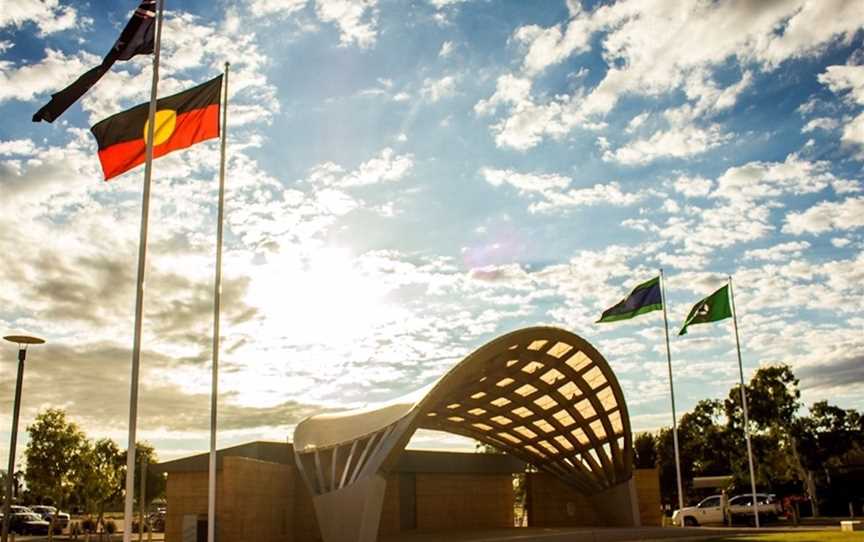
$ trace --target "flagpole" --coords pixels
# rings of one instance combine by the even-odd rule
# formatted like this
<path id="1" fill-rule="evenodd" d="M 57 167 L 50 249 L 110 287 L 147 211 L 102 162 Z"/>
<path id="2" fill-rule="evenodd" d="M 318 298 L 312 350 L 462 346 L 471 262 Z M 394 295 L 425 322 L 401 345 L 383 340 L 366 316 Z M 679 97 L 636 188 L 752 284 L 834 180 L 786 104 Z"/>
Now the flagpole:
<path id="1" fill-rule="evenodd" d="M 214 287 L 214 320 L 211 402 L 209 471 L 208 482 L 208 527 L 207 538 L 208 542 L 215 542 L 216 465 L 217 404 L 218 392 L 218 374 L 220 339 L 220 316 L 222 281 L 222 256 L 223 234 L 224 199 L 227 129 L 228 91 L 228 77 L 230 64 L 226 61 L 224 79 L 221 133 L 221 156 L 220 163 L 217 229 L 216 264 Z"/>
<path id="2" fill-rule="evenodd" d="M 153 147 L 160 55 L 164 0 L 156 0 L 158 5 L 152 76 L 151 91 L 146 134 L 146 159 L 139 244 L 135 313 L 130 392 L 129 425 L 124 515 L 123 542 L 131 542 L 133 509 L 135 460 L 139 369 L 140 363 L 144 288 L 148 229 L 150 192 L 152 172 Z"/>
<path id="3" fill-rule="evenodd" d="M 662 267 L 660 270 L 661 286 L 661 298 L 663 309 L 664 325 L 667 356 L 667 362 L 673 422 L 673 440 L 678 492 L 679 510 L 684 509 L 683 498 L 683 490 L 681 472 L 677 425 L 677 419 L 672 372 L 671 352 L 668 325 L 665 289 L 665 278 Z"/>
<path id="4" fill-rule="evenodd" d="M 752 503 L 755 520 L 755 525 L 758 529 L 760 526 L 756 493 L 756 484 L 748 418 L 748 409 L 746 397 L 740 343 L 737 322 L 737 312 L 735 308 L 734 295 L 732 285 L 732 278 L 730 274 L 728 278 L 729 290 L 732 311 L 734 332 L 735 336 L 739 369 L 740 385 L 740 390 L 743 409 L 745 438 L 746 442 L 748 457 L 752 496 Z"/>

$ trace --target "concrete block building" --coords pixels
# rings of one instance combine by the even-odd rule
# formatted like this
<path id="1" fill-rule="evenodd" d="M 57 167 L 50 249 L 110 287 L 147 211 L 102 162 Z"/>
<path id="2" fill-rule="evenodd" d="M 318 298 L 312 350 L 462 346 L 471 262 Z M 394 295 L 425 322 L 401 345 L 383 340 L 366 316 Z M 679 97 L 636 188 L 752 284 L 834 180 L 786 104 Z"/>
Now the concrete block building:
<path id="1" fill-rule="evenodd" d="M 603 526 L 589 499 L 553 476 L 539 472 L 525 473 L 527 465 L 519 459 L 503 454 L 492 454 L 405 450 L 394 472 L 388 475 L 378 536 L 385 536 L 407 531 L 486 529 L 514 527 L 514 475 L 526 475 L 526 511 L 529 527 Z M 322 538 L 310 493 L 299 478 L 291 444 L 258 441 L 217 451 L 217 537 L 220 542 L 321 542 Z M 166 542 L 182 542 L 206 539 L 207 473 L 209 455 L 207 453 L 160 464 L 157 468 L 167 474 L 167 493 Z M 660 525 L 659 477 L 656 470 L 635 470 L 641 525 Z M 190 536 L 190 519 L 197 533 Z M 188 530 L 184 538 L 184 520 Z"/>
<path id="2" fill-rule="evenodd" d="M 513 475 L 527 471 L 528 524 L 538 526 L 562 525 L 635 527 L 659 523 L 659 483 L 656 472 L 635 474 L 629 416 L 623 393 L 608 362 L 589 342 L 571 332 L 551 327 L 532 327 L 508 333 L 477 349 L 430 386 L 384 405 L 353 411 L 312 416 L 296 426 L 292 446 L 269 443 L 255 443 L 222 451 L 217 462 L 217 530 L 220 542 L 248 540 L 319 540 L 326 542 L 375 542 L 382 535 L 413 529 L 513 527 Z M 206 455 L 162 465 L 168 476 L 168 542 L 193 541 L 199 505 L 206 506 Z M 467 436 L 496 448 L 507 455 L 455 454 L 404 451 L 411 437 L 419 427 Z"/>

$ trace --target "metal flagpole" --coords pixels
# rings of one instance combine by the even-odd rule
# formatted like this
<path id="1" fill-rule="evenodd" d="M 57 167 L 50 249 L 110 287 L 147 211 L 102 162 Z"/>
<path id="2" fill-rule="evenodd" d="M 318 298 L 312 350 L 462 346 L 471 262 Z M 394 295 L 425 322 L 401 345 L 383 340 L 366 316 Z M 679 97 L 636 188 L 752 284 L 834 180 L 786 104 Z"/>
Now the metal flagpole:
<path id="1" fill-rule="evenodd" d="M 672 412 L 673 424 L 673 439 L 678 491 L 679 510 L 684 509 L 683 498 L 683 491 L 680 462 L 679 448 L 677 428 L 677 419 L 672 372 L 671 352 L 669 336 L 665 289 L 665 277 L 662 269 L 660 269 L 661 287 L 661 299 L 663 307 L 664 326 L 667 354 L 667 361 Z"/>
<path id="2" fill-rule="evenodd" d="M 159 64 L 164 3 L 165 0 L 157 0 L 157 24 L 154 51 L 152 80 L 148 119 L 146 127 L 146 157 L 142 204 L 141 224 L 139 244 L 134 333 L 130 390 L 129 427 L 129 436 L 127 452 L 127 463 L 124 516 L 123 542 L 131 542 L 133 510 L 135 457 L 139 369 L 140 363 L 145 269 L 149 214 L 149 207 L 155 125 Z"/>
<path id="3" fill-rule="evenodd" d="M 740 388 L 744 420 L 744 428 L 748 457 L 752 496 L 752 503 L 755 520 L 755 527 L 760 528 L 760 522 L 758 512 L 758 506 L 756 494 L 756 484 L 750 435 L 748 417 L 748 411 L 743 373 L 743 369 L 737 321 L 737 312 L 735 308 L 731 274 L 728 279 L 735 337 L 739 368 Z"/>
<path id="4" fill-rule="evenodd" d="M 215 511 L 216 489 L 216 443 L 217 421 L 218 371 L 220 340 L 220 315 L 222 280 L 222 258 L 224 199 L 227 129 L 228 91 L 228 77 L 230 65 L 227 61 L 225 65 L 223 96 L 221 134 L 221 154 L 219 180 L 219 192 L 217 226 L 216 264 L 214 292 L 214 323 L 211 401 L 209 473 L 208 484 L 208 527 L 207 538 L 208 542 L 215 542 Z"/>

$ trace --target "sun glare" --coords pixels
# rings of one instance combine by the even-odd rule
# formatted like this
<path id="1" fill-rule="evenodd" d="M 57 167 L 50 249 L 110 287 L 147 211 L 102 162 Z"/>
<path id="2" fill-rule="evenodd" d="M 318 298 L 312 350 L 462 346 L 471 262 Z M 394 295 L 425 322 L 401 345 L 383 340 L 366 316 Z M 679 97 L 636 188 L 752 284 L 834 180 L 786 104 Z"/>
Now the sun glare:
<path id="1" fill-rule="evenodd" d="M 395 309 L 385 303 L 386 287 L 362 274 L 347 249 L 327 247 L 319 249 L 304 257 L 298 257 L 294 254 L 282 256 L 261 266 L 254 275 L 250 289 L 250 302 L 262 310 L 265 330 L 274 337 L 286 337 L 293 342 L 341 344 L 361 338 L 394 317 Z"/>

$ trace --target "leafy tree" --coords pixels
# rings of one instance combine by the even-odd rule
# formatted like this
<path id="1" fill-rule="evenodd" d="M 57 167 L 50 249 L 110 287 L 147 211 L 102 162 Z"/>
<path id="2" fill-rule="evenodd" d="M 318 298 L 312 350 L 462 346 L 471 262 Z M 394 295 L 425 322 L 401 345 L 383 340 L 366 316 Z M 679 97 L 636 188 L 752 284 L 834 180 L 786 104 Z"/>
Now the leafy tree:
<path id="1" fill-rule="evenodd" d="M 67 421 L 65 411 L 58 409 L 49 409 L 37 415 L 32 425 L 28 426 L 29 440 L 25 450 L 26 466 L 25 480 L 29 489 L 36 498 L 42 499 L 49 498 L 55 506 L 62 507 L 66 505 L 72 492 L 78 485 L 82 472 L 86 467 L 85 454 L 87 447 L 87 438 L 75 423 Z M 49 538 L 53 538 L 53 520 L 52 527 L 49 531 Z"/>
<path id="2" fill-rule="evenodd" d="M 85 457 L 88 468 L 83 471 L 79 484 L 79 496 L 83 499 L 85 507 L 88 512 L 97 514 L 97 526 L 103 522 L 105 508 L 107 504 L 118 499 L 122 495 L 122 491 L 125 469 L 125 457 L 113 440 L 105 438 L 87 446 Z"/>
<path id="3" fill-rule="evenodd" d="M 647 469 L 654 468 L 657 464 L 657 454 L 655 437 L 650 433 L 646 432 L 638 435 L 634 442 L 634 451 L 635 455 L 634 460 L 636 468 Z"/>
<path id="4" fill-rule="evenodd" d="M 788 365 L 783 363 L 758 369 L 745 389 L 747 400 L 749 421 L 758 429 L 769 430 L 784 427 L 788 428 L 792 423 L 801 405 L 797 379 Z M 730 391 L 725 404 L 726 414 L 732 426 L 740 429 L 743 424 L 743 412 L 739 387 L 735 386 Z"/>
<path id="5" fill-rule="evenodd" d="M 141 467 L 142 463 L 147 463 L 146 475 L 145 506 L 149 505 L 154 499 L 164 496 L 166 488 L 166 478 L 156 471 L 152 466 L 158 463 L 158 458 L 154 448 L 148 443 L 144 442 L 140 442 L 136 444 L 135 486 L 136 490 L 135 500 L 139 499 L 141 483 Z M 125 474 L 126 454 L 123 453 L 123 478 L 125 481 Z"/>

